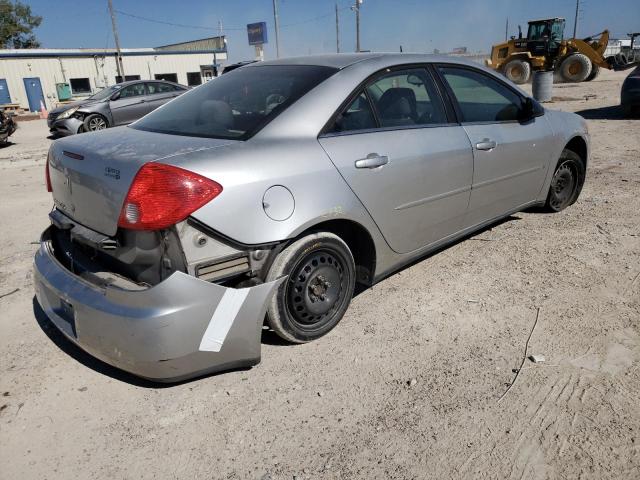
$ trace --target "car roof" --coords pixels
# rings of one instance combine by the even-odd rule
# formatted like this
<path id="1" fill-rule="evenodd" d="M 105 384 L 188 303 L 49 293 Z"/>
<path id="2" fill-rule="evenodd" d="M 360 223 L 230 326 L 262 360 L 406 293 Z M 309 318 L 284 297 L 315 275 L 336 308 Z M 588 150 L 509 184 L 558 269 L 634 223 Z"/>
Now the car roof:
<path id="1" fill-rule="evenodd" d="M 460 57 L 441 55 L 424 54 L 402 53 L 342 53 L 293 57 L 254 63 L 242 68 L 258 68 L 263 66 L 276 65 L 297 65 L 324 66 L 339 69 L 343 69 L 355 64 L 371 62 L 378 64 L 383 63 L 387 65 L 414 63 L 458 63 L 464 65 L 469 65 L 478 66 L 478 63 L 472 62 Z"/>
<path id="2" fill-rule="evenodd" d="M 126 86 L 140 83 L 157 82 L 164 83 L 172 85 L 176 85 L 184 87 L 185 86 L 178 83 L 165 80 L 157 79 L 141 79 L 139 80 L 131 80 L 114 84 L 124 88 Z"/>

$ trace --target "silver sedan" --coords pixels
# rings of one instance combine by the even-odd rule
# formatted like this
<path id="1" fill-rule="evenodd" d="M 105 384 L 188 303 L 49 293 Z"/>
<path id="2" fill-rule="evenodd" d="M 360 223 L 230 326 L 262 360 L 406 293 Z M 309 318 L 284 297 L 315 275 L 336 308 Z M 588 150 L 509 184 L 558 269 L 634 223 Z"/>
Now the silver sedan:
<path id="1" fill-rule="evenodd" d="M 260 337 L 265 316 L 269 327 L 284 339 L 299 343 L 318 339 L 335 327 L 345 314 L 357 284 L 368 287 L 408 263 L 515 212 L 535 206 L 556 213 L 575 202 L 584 183 L 590 143 L 585 122 L 575 114 L 547 110 L 502 77 L 478 65 L 447 57 L 392 54 L 343 54 L 253 63 L 186 93 L 131 125 L 54 141 L 47 160 L 47 181 L 55 206 L 35 260 L 36 298 L 53 323 L 75 344 L 107 362 L 139 376 L 167 382 L 260 362 Z"/>

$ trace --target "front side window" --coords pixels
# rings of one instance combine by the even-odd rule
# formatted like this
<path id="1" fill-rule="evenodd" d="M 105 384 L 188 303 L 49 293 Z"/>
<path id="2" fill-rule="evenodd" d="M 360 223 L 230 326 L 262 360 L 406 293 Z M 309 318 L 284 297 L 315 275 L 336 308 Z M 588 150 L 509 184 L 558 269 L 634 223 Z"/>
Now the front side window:
<path id="1" fill-rule="evenodd" d="M 110 97 L 121 89 L 121 85 L 114 85 L 116 86 L 109 87 L 104 89 L 89 97 L 89 99 L 97 101 L 104 100 Z"/>
<path id="2" fill-rule="evenodd" d="M 293 65 L 267 65 L 240 68 L 181 95 L 161 108 L 154 111 L 135 123 L 131 128 L 170 134 L 214 138 L 245 139 L 257 133 L 266 123 L 274 118 L 317 85 L 335 73 L 337 69 L 321 66 Z"/>
<path id="3" fill-rule="evenodd" d="M 485 74 L 471 69 L 452 67 L 440 67 L 441 72 L 456 98 L 462 117 L 462 122 L 493 122 L 514 121 L 518 120 L 522 104 L 522 100 L 520 96 L 496 80 Z"/>
<path id="4" fill-rule="evenodd" d="M 394 71 L 384 74 L 367 86 L 367 91 L 375 106 L 381 127 L 413 126 L 417 125 L 440 124 L 446 123 L 446 117 L 444 109 L 431 80 L 424 69 L 409 69 L 400 71 Z"/>
<path id="5" fill-rule="evenodd" d="M 119 99 L 138 96 L 146 94 L 144 82 L 131 85 L 127 86 L 121 89 Z"/>

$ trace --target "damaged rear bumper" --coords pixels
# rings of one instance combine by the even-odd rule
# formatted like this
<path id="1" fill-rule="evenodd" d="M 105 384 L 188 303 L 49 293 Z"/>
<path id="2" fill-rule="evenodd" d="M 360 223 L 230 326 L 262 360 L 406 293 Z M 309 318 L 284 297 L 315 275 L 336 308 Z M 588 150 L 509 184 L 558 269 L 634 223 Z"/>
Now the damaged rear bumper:
<path id="1" fill-rule="evenodd" d="M 260 362 L 261 331 L 267 303 L 283 279 L 245 289 L 226 288 L 177 271 L 164 281 L 152 287 L 140 290 L 128 290 L 113 286 L 97 286 L 66 269 L 54 256 L 46 230 L 34 260 L 34 279 L 36 296 L 40 305 L 52 322 L 67 338 L 92 355 L 116 367 L 141 377 L 157 381 L 172 382 L 228 369 L 254 365 Z"/>

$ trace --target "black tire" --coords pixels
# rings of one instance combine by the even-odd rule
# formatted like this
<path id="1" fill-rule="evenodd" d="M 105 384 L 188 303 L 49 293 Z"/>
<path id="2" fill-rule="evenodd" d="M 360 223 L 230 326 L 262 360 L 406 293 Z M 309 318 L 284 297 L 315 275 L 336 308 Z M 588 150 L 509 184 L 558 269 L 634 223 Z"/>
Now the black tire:
<path id="1" fill-rule="evenodd" d="M 109 127 L 107 120 L 101 115 L 97 114 L 91 114 L 84 118 L 83 127 L 83 132 L 91 132 L 96 131 L 103 130 Z"/>
<path id="2" fill-rule="evenodd" d="M 585 81 L 589 82 L 595 79 L 599 76 L 600 72 L 600 68 L 598 65 L 594 64 L 592 64 L 592 70 L 588 77 L 587 77 Z"/>
<path id="3" fill-rule="evenodd" d="M 517 84 L 525 84 L 530 80 L 531 76 L 531 65 L 527 61 L 519 59 L 513 59 L 506 64 L 503 70 L 504 75 L 513 82 Z"/>
<path id="4" fill-rule="evenodd" d="M 287 247 L 277 256 L 268 273 L 266 281 L 272 281 L 288 274 L 288 279 L 281 285 L 270 301 L 267 311 L 268 324 L 281 338 L 293 343 L 305 343 L 316 339 L 324 335 L 334 328 L 342 318 L 348 307 L 354 292 L 356 274 L 354 258 L 346 243 L 339 236 L 326 232 L 318 232 L 301 238 Z"/>
<path id="5" fill-rule="evenodd" d="M 559 212 L 571 205 L 577 200 L 584 184 L 585 178 L 585 165 L 581 158 L 573 151 L 565 149 L 562 153 L 556 167 L 553 175 L 544 209 L 549 212 Z"/>
<path id="6" fill-rule="evenodd" d="M 577 83 L 585 81 L 591 73 L 593 65 L 590 60 L 585 54 L 575 53 L 566 57 L 562 62 L 560 66 L 560 72 L 564 81 L 573 83 Z"/>

